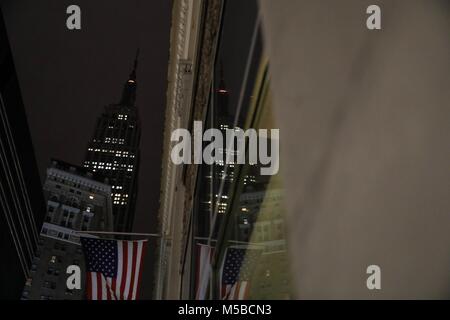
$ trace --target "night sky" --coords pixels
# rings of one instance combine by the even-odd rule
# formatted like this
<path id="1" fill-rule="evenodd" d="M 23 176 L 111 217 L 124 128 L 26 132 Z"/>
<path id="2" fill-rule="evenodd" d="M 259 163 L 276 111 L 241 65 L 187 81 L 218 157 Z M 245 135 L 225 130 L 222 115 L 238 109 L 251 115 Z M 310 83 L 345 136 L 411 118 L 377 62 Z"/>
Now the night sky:
<path id="1" fill-rule="evenodd" d="M 119 102 L 122 89 L 131 69 L 136 50 L 140 48 L 139 64 L 137 74 L 137 100 L 142 126 L 139 190 L 135 223 L 135 232 L 157 232 L 156 220 L 159 204 L 162 143 L 169 48 L 171 1 L 125 0 L 38 0 L 2 0 L 2 5 L 36 154 L 42 181 L 51 158 L 56 158 L 78 165 L 82 165 L 88 143 L 92 136 L 96 120 L 103 110 L 105 105 Z M 66 29 L 66 7 L 72 4 L 80 5 L 82 13 L 82 29 L 73 31 Z M 153 242 L 148 251 L 142 286 L 143 298 L 150 298 L 151 264 Z"/>

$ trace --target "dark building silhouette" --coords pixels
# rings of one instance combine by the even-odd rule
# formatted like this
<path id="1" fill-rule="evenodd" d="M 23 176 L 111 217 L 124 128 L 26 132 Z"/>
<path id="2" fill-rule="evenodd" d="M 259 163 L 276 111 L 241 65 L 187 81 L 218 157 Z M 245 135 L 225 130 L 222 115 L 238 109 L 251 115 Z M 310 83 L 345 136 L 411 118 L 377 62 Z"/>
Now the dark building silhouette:
<path id="1" fill-rule="evenodd" d="M 2 12 L 0 12 L 0 249 L 1 253 L 0 272 L 0 299 L 19 299 L 25 282 L 30 276 L 29 270 L 34 256 L 38 241 L 38 233 L 45 213 L 45 209 L 40 180 L 27 120 L 5 27 Z"/>
<path id="2" fill-rule="evenodd" d="M 98 119 L 92 140 L 89 144 L 85 160 L 84 167 L 94 172 L 98 172 L 109 179 L 112 190 L 114 225 L 114 231 L 131 231 L 135 212 L 138 183 L 139 158 L 140 122 L 137 108 L 135 104 L 137 83 L 136 78 L 137 61 L 138 55 L 136 55 L 133 69 L 124 86 L 120 103 L 106 106 L 104 111 Z"/>

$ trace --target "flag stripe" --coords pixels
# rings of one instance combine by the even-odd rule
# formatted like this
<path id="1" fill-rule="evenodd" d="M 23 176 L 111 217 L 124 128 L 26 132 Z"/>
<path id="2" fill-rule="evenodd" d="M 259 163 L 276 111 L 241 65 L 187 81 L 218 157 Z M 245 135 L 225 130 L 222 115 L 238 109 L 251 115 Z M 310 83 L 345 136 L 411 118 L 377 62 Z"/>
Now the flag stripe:
<path id="1" fill-rule="evenodd" d="M 136 297 L 138 296 L 140 287 L 142 272 L 142 267 L 145 254 L 147 246 L 147 242 L 141 242 L 142 246 L 141 256 L 139 264 L 139 267 L 138 280 L 136 288 Z"/>
<path id="2" fill-rule="evenodd" d="M 214 254 L 214 247 L 202 244 L 197 244 L 196 274 L 196 300 L 203 300 L 207 298 L 208 294 L 208 286 L 210 278 L 211 272 L 211 264 Z"/>
<path id="3" fill-rule="evenodd" d="M 117 282 L 116 277 L 113 277 L 112 279 L 112 283 L 111 288 L 114 295 L 114 300 L 116 300 L 118 296 L 117 293 L 116 284 Z"/>
<path id="4" fill-rule="evenodd" d="M 131 271 L 132 269 L 130 280 L 130 288 L 128 296 L 128 300 L 131 300 L 133 296 L 133 292 L 134 290 L 132 289 L 134 284 L 134 278 L 136 270 L 136 266 L 137 250 L 137 243 L 132 242 L 132 257 L 131 261 L 132 263 Z"/>
<path id="5" fill-rule="evenodd" d="M 100 273 L 97 273 L 98 281 L 100 289 L 101 288 L 99 296 L 100 297 L 99 300 L 107 300 L 107 296 L 106 283 L 104 276 Z"/>
<path id="6" fill-rule="evenodd" d="M 127 274 L 125 278 L 126 280 L 125 282 L 124 299 L 127 300 L 130 292 L 130 287 L 131 275 L 133 272 L 132 268 L 133 252 L 133 243 L 131 242 L 127 242 L 128 247 L 127 250 L 127 254 L 128 256 L 126 261 L 127 265 Z"/>
<path id="7" fill-rule="evenodd" d="M 242 300 L 246 299 L 247 283 L 246 281 L 243 281 L 239 283 L 239 289 L 237 297 L 237 300 Z"/>
<path id="8" fill-rule="evenodd" d="M 96 272 L 92 272 L 91 275 L 92 293 L 92 300 L 97 300 L 97 274 Z"/>
<path id="9" fill-rule="evenodd" d="M 122 279 L 123 269 L 123 241 L 121 241 L 119 240 L 117 244 L 118 252 L 118 267 L 117 276 L 116 291 L 116 295 L 117 299 L 121 300 L 122 299 L 121 290 Z"/>
<path id="10" fill-rule="evenodd" d="M 230 294 L 230 298 L 231 300 L 235 300 L 236 294 L 238 291 L 239 286 L 239 282 L 237 282 L 232 286 Z"/>
<path id="11" fill-rule="evenodd" d="M 142 242 L 138 242 L 136 248 L 136 259 L 133 260 L 133 262 L 135 266 L 135 270 L 134 274 L 133 285 L 132 300 L 135 300 L 136 298 L 137 292 L 137 288 L 138 276 L 140 272 L 140 267 L 142 255 L 142 246 L 143 248 Z"/>
<path id="12" fill-rule="evenodd" d="M 89 300 L 93 300 L 92 297 L 92 288 L 91 273 L 88 273 L 86 278 L 88 279 L 86 279 L 87 285 L 87 297 Z"/>
<path id="13" fill-rule="evenodd" d="M 113 288 L 112 290 L 112 285 L 113 279 L 111 277 L 107 277 L 106 279 L 106 283 L 108 290 L 108 300 L 116 300 L 115 298 L 115 294 Z"/>
<path id="14" fill-rule="evenodd" d="M 125 287 L 127 275 L 127 270 L 128 262 L 127 264 L 128 256 L 128 245 L 124 240 L 122 243 L 123 252 L 122 253 L 122 268 L 123 270 L 122 275 L 120 292 L 121 294 L 121 299 L 126 299 L 125 294 Z"/>

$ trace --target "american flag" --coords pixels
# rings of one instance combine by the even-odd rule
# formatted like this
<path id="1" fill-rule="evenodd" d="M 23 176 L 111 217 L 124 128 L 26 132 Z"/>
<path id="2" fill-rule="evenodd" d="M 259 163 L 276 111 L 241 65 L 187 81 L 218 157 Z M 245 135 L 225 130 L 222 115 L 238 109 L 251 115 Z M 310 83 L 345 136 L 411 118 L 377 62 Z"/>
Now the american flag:
<path id="1" fill-rule="evenodd" d="M 143 256 L 148 240 L 134 241 L 112 240 L 98 239 L 83 237 L 80 238 L 85 256 L 87 272 L 86 276 L 87 280 L 87 295 L 89 300 L 136 300 L 141 276 Z"/>
<path id="2" fill-rule="evenodd" d="M 196 300 L 203 300 L 208 298 L 208 286 L 212 270 L 211 265 L 212 260 L 214 253 L 214 248 L 208 245 L 202 244 L 197 244 L 196 274 Z"/>
<path id="3" fill-rule="evenodd" d="M 224 300 L 243 300 L 248 299 L 248 296 L 250 284 L 250 276 L 256 265 L 260 256 L 262 249 L 255 249 L 232 247 L 226 249 L 224 262 L 221 271 L 221 298 Z"/>

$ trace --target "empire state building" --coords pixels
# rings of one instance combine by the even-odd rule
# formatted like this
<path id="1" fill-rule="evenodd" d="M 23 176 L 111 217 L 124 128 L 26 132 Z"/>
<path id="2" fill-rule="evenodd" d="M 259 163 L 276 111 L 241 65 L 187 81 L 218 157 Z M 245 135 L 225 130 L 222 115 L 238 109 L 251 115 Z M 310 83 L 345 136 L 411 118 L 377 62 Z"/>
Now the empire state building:
<path id="1" fill-rule="evenodd" d="M 91 171 L 99 173 L 108 179 L 112 189 L 112 194 L 114 225 L 114 230 L 122 232 L 131 231 L 134 217 L 138 185 L 139 158 L 140 124 L 138 110 L 135 104 L 137 83 L 136 79 L 137 59 L 137 53 L 132 72 L 124 85 L 120 103 L 107 105 L 97 121 L 93 137 L 88 146 L 84 167 Z"/>

